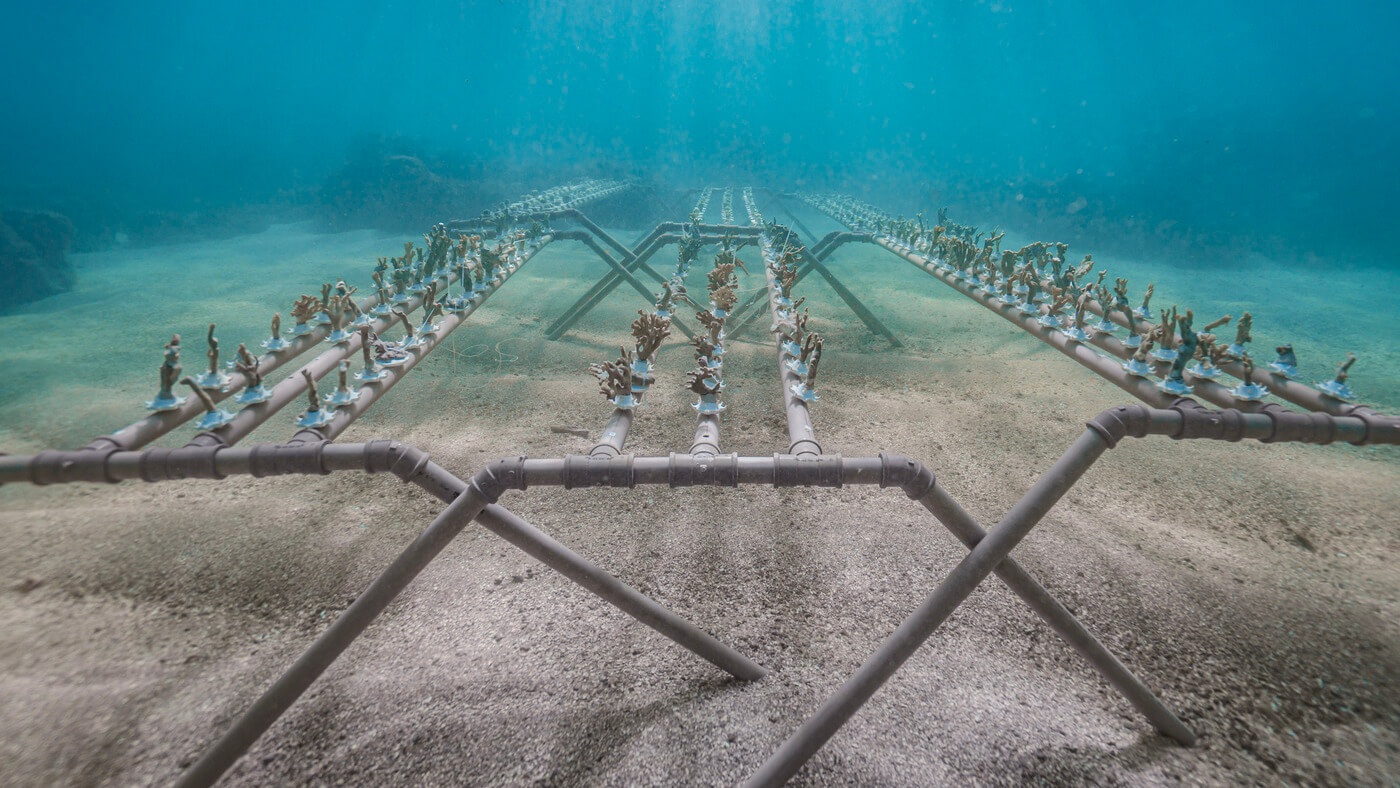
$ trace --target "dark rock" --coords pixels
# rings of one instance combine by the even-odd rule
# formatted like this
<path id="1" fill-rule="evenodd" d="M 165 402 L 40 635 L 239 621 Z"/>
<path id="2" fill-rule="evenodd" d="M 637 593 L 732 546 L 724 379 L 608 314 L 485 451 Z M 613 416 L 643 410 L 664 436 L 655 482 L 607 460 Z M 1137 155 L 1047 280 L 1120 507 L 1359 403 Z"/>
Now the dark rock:
<path id="1" fill-rule="evenodd" d="M 59 214 L 41 211 L 7 210 L 0 212 L 0 311 L 7 311 L 15 307 L 70 290 L 75 283 L 74 271 L 66 256 L 74 236 L 74 228 L 70 220 Z"/>
<path id="2" fill-rule="evenodd" d="M 373 228 L 390 231 L 419 230 L 441 220 L 474 216 L 481 206 L 504 196 L 498 187 L 487 188 L 480 180 L 481 168 L 478 163 L 448 160 L 430 155 L 418 146 L 402 140 L 373 138 L 361 142 L 352 149 L 343 165 L 323 182 L 317 194 L 319 213 L 324 223 L 334 230 Z"/>

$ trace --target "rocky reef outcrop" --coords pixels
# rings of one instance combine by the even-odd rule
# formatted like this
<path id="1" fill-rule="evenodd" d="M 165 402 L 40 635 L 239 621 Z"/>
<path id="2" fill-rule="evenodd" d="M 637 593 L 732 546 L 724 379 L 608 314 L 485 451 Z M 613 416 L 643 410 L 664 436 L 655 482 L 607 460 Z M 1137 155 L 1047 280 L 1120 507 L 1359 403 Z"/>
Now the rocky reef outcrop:
<path id="1" fill-rule="evenodd" d="M 46 211 L 4 210 L 0 212 L 0 312 L 70 290 L 75 285 L 75 274 L 67 255 L 74 238 L 74 226 L 66 216 Z"/>
<path id="2" fill-rule="evenodd" d="M 482 183 L 480 165 L 433 155 L 420 147 L 402 140 L 375 138 L 362 141 L 353 148 L 343 165 L 325 180 L 318 191 L 317 199 L 323 223 L 336 230 L 371 228 L 388 230 L 419 229 L 441 220 L 475 215 L 480 206 L 499 198 L 498 189 Z"/>

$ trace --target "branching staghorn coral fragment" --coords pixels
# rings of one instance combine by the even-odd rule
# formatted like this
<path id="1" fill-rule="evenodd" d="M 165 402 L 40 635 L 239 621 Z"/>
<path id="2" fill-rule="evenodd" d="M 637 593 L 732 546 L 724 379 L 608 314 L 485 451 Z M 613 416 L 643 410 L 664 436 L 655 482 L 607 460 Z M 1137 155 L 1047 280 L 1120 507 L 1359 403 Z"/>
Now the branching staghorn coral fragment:
<path id="1" fill-rule="evenodd" d="M 610 400 L 614 400 L 619 397 L 630 394 L 632 390 L 632 365 L 633 361 L 632 352 L 625 348 L 620 348 L 621 354 L 617 361 L 590 364 L 589 371 L 599 380 L 601 393 Z"/>
<path id="2" fill-rule="evenodd" d="M 631 328 L 636 344 L 637 358 L 644 361 L 650 361 L 656 351 L 670 332 L 671 321 L 667 318 L 639 309 L 637 319 L 632 323 Z"/>
<path id="3" fill-rule="evenodd" d="M 713 378 L 708 370 L 697 368 L 686 373 L 685 387 L 691 391 L 702 396 L 718 394 L 722 386 L 721 382 Z"/>

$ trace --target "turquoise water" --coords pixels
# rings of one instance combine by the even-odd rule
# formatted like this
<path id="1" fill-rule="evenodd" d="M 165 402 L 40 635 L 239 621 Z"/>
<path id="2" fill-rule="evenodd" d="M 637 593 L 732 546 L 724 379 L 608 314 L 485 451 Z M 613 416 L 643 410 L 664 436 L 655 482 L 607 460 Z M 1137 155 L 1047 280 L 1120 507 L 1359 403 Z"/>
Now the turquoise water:
<path id="1" fill-rule="evenodd" d="M 825 0 L 663 4 L 537 0 L 523 3 L 432 3 L 390 8 L 358 3 L 316 3 L 294 9 L 265 1 L 223 6 L 33 4 L 0 10 L 0 208 L 56 211 L 73 219 L 77 287 L 0 316 L 0 354 L 10 371 L 0 382 L 0 434 L 20 446 L 65 445 L 131 420 L 129 403 L 146 396 L 154 352 L 177 329 L 186 337 L 186 368 L 199 367 L 202 325 L 217 321 L 226 350 L 261 337 L 269 313 L 343 275 L 367 292 L 363 271 L 435 220 L 475 215 L 499 201 L 582 176 L 639 178 L 682 215 L 704 183 L 850 193 L 897 215 L 948 206 L 957 220 L 1007 229 L 1009 242 L 1064 240 L 1141 286 L 1156 281 L 1159 305 L 1178 303 L 1202 315 L 1253 311 L 1260 360 L 1276 342 L 1296 345 L 1307 380 L 1324 379 L 1349 350 L 1360 356 L 1351 383 L 1367 402 L 1400 407 L 1397 281 L 1400 263 L 1386 231 L 1388 207 L 1400 202 L 1396 137 L 1400 57 L 1384 35 L 1400 18 L 1393 4 L 1173 4 L 1156 8 L 1077 2 L 842 3 Z M 621 235 L 638 234 L 663 217 L 652 197 L 641 195 L 601 209 L 600 219 Z M 873 263 L 847 272 L 866 293 L 910 293 L 912 272 Z M 836 227 L 815 214 L 802 214 L 819 231 Z M 840 259 L 865 259 L 871 251 L 850 249 Z"/>

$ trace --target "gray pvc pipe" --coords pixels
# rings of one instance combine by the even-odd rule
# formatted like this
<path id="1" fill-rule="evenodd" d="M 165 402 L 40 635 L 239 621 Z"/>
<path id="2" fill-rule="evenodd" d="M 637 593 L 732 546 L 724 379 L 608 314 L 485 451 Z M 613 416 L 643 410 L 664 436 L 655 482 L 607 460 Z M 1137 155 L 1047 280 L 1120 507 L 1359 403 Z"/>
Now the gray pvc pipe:
<path id="1" fill-rule="evenodd" d="M 1231 394 L 1229 389 L 1212 380 L 1194 379 L 1191 385 L 1193 394 L 1224 408 L 1233 408 L 1248 412 L 1253 412 L 1261 407 L 1263 403 L 1240 401 Z M 1114 336 L 1107 334 L 1095 334 L 1090 340 L 1092 344 L 1108 352 L 1118 358 L 1126 360 L 1134 351 L 1128 348 Z M 1165 379 L 1172 364 L 1154 359 L 1150 362 L 1157 377 Z M 1043 311 L 1048 312 L 1048 307 L 1042 307 Z"/>
<path id="2" fill-rule="evenodd" d="M 810 414 L 806 402 L 793 393 L 791 387 L 802 380 L 786 365 L 790 357 L 784 348 L 781 335 L 774 330 L 773 334 L 777 350 L 778 364 L 790 444 L 787 452 L 799 456 L 814 456 L 823 453 L 815 438 Z M 770 267 L 763 263 L 769 294 L 769 312 L 774 325 L 778 324 L 777 285 Z"/>
<path id="3" fill-rule="evenodd" d="M 1327 397 L 1314 387 L 1273 374 L 1264 364 L 1255 367 L 1251 382 L 1261 385 L 1280 398 L 1311 411 L 1325 412 L 1336 415 L 1345 413 L 1350 404 Z M 1219 368 L 1238 379 L 1244 380 L 1244 369 L 1241 363 L 1234 361 L 1221 364 Z M 1145 334 L 1156 328 L 1156 323 L 1136 318 L 1133 323 L 1140 329 L 1136 333 Z M 1104 312 L 1103 307 L 1097 300 L 1091 299 L 1087 305 L 1087 310 L 1102 318 Z M 1108 319 L 1121 327 L 1127 327 L 1127 322 L 1120 312 L 1115 310 Z"/>
<path id="4" fill-rule="evenodd" d="M 614 270 L 610 270 L 545 330 L 546 339 L 557 339 L 622 283 L 624 279 Z M 662 224 L 637 246 L 633 262 L 628 264 L 630 271 L 646 263 L 659 249 L 668 244 L 683 240 L 684 236 L 668 233 L 663 233 L 659 230 L 669 224 Z M 701 235 L 702 242 L 709 244 L 718 243 L 723 240 L 723 236 L 709 236 Z M 668 223 L 678 228 L 682 225 Z"/>
<path id="5" fill-rule="evenodd" d="M 559 232 L 556 237 L 562 239 L 575 240 L 585 244 L 610 266 L 616 274 L 621 275 L 625 272 L 639 271 L 649 276 L 658 284 L 664 284 L 667 280 L 645 261 L 639 260 L 629 252 L 623 258 L 621 262 L 615 261 L 593 236 L 586 232 L 578 230 Z"/>
<path id="6" fill-rule="evenodd" d="M 175 785 L 185 788 L 212 785 L 306 690 L 416 576 L 486 506 L 486 501 L 469 488 L 439 514 L 428 527 L 350 606 L 278 680 L 257 699 L 249 710 L 179 778 Z"/>
<path id="7" fill-rule="evenodd" d="M 545 330 L 546 339 L 557 339 L 594 306 L 595 306 L 624 280 L 611 269 L 597 281 Z M 649 235 L 636 249 L 631 261 L 625 264 L 633 268 L 647 261 L 662 246 L 660 230 Z"/>
<path id="8" fill-rule="evenodd" d="M 406 362 L 396 367 L 386 367 L 387 376 L 379 381 L 359 386 L 360 398 L 350 405 L 337 408 L 333 422 L 316 429 L 330 440 L 337 436 L 379 399 L 435 348 L 513 275 L 512 271 L 501 282 L 493 284 L 484 297 L 475 301 L 462 313 L 450 313 L 440 321 L 438 331 L 427 339 L 425 344 L 412 349 Z M 307 389 L 304 378 L 299 370 L 273 387 L 272 398 L 265 402 L 244 407 L 228 425 L 209 434 L 231 446 L 246 437 L 284 407 L 304 396 Z M 335 369 L 343 359 L 360 349 L 360 338 L 357 332 L 347 342 L 327 351 L 305 366 L 314 378 L 321 379 Z M 537 248 L 524 255 L 517 271 L 537 253 Z M 545 235 L 539 248 L 544 248 L 553 238 Z M 199 442 L 199 435 L 192 443 Z"/>
<path id="9" fill-rule="evenodd" d="M 697 418 L 697 423 L 693 441 L 688 451 L 689 454 L 699 456 L 715 456 L 719 454 L 719 448 L 720 418 L 718 414 L 700 414 Z"/>
<path id="10" fill-rule="evenodd" d="M 1140 400 L 1157 407 L 1166 407 L 1176 398 L 1157 389 L 1151 381 L 1128 374 L 1117 361 L 1099 355 L 1093 348 L 1069 339 L 1061 332 L 1040 325 L 1035 317 L 1022 314 L 1013 306 L 1004 304 L 990 295 L 975 292 L 970 286 L 943 273 L 931 262 L 920 263 L 908 258 L 881 242 L 881 245 L 886 248 L 1033 336 L 1049 345 Z"/>
<path id="11" fill-rule="evenodd" d="M 630 262 L 635 258 L 635 254 L 610 234 L 577 209 L 567 209 L 559 213 L 561 217 L 570 219 L 579 223 L 595 236 L 616 251 L 623 257 L 625 263 Z"/>
<path id="12" fill-rule="evenodd" d="M 203 407 L 198 398 L 190 397 L 188 402 L 176 410 L 152 414 L 114 433 L 94 438 L 86 448 L 132 450 L 147 444 L 204 412 Z M 317 326 L 308 334 L 293 338 L 290 346 L 279 351 L 269 351 L 260 356 L 258 370 L 264 377 L 311 348 L 319 345 L 330 332 L 327 326 Z M 356 332 L 348 342 L 334 345 L 305 366 L 322 372 L 313 372 L 313 376 L 319 378 L 335 367 L 340 361 L 359 348 L 359 338 Z M 247 380 L 240 372 L 231 372 L 229 385 L 225 391 L 207 391 L 216 403 L 224 401 L 247 385 Z M 384 330 L 395 318 L 390 316 L 376 319 L 372 328 L 377 332 Z M 410 314 L 422 305 L 422 295 L 412 297 L 403 310 Z M 367 311 L 378 304 L 377 293 L 360 302 L 361 311 Z M 304 387 L 303 377 L 297 371 L 288 377 Z M 449 270 L 449 282 L 455 282 L 459 275 Z"/>
<path id="13" fill-rule="evenodd" d="M 903 347 L 894 334 L 847 288 L 831 273 L 829 269 L 814 256 L 804 250 L 803 255 L 807 261 L 810 269 L 815 269 L 827 282 L 837 294 L 867 327 L 872 333 L 883 335 L 895 347 Z"/>
<path id="14" fill-rule="evenodd" d="M 980 291 L 972 285 L 938 269 L 932 262 L 918 255 L 909 255 L 883 242 L 876 243 L 966 296 L 1000 315 L 1038 339 L 1054 347 L 1140 399 L 1160 407 L 1167 405 L 1177 396 L 1162 392 L 1149 380 L 1127 374 L 1120 365 L 1091 362 L 1091 355 L 1076 352 L 1071 354 L 1070 349 L 1083 343 L 1072 340 L 1061 331 L 1040 325 L 1036 317 L 1019 312 L 1016 306 L 1005 304 L 986 291 Z M 1224 408 L 1232 408 L 1251 412 L 1260 408 L 1260 403 L 1240 401 L 1223 386 L 1211 380 L 1195 380 L 1192 385 L 1193 393 Z M 1102 349 L 1125 361 L 1133 352 L 1112 335 L 1097 334 L 1090 338 L 1090 344 Z M 1157 377 L 1163 377 L 1171 364 L 1154 360 L 1152 366 Z M 1150 388 L 1159 394 L 1155 399 L 1148 399 Z M 1047 314 L 1050 308 L 1042 305 L 1038 314 Z"/>
<path id="15" fill-rule="evenodd" d="M 767 675 L 767 670 L 670 611 L 616 579 L 515 515 L 498 506 L 490 505 L 476 518 L 486 528 L 567 577 L 637 620 L 734 676 L 747 681 L 755 681 Z"/>
<path id="16" fill-rule="evenodd" d="M 808 251 L 816 260 L 824 262 L 840 246 L 853 241 L 872 242 L 872 237 L 867 234 L 835 231 L 826 236 L 813 248 Z M 736 338 L 756 319 L 762 314 L 762 307 L 756 307 L 751 311 L 747 311 L 761 300 L 765 294 L 761 291 L 755 291 L 734 313 L 741 316 L 734 329 L 730 333 L 732 338 Z M 801 283 L 815 268 L 805 260 L 799 267 L 794 282 L 794 286 Z"/>
<path id="17" fill-rule="evenodd" d="M 535 256 L 536 250 L 523 256 L 515 272 L 508 273 L 500 282 L 494 283 L 482 298 L 473 302 L 464 312 L 449 314 L 441 320 L 439 330 L 427 338 L 424 344 L 412 349 L 406 362 L 399 366 L 386 368 L 388 375 L 379 381 L 360 386 L 361 397 L 353 403 L 336 409 L 335 417 L 329 424 L 315 429 L 329 439 L 333 439 L 341 434 L 357 419 L 399 382 L 420 362 L 445 341 L 448 335 L 462 324 L 516 273 Z M 546 242 L 551 238 L 546 236 Z"/>
<path id="18" fill-rule="evenodd" d="M 610 457 L 617 456 L 621 453 L 633 422 L 633 411 L 629 409 L 616 408 L 604 429 L 602 436 L 599 441 L 589 452 L 589 456 L 600 457 Z"/>
<path id="19" fill-rule="evenodd" d="M 1336 415 L 1347 413 L 1350 404 L 1325 396 L 1316 388 L 1274 374 L 1262 366 L 1256 366 L 1250 381 L 1263 386 L 1276 396 L 1308 410 Z M 874 238 L 873 242 L 934 275 L 968 295 L 959 285 L 964 283 L 948 280 L 935 270 L 928 270 L 932 263 L 921 255 L 906 253 L 880 238 Z M 1228 389 L 1213 381 L 1196 381 L 1192 385 L 1201 396 L 1224 407 L 1233 407 L 1234 398 L 1228 394 Z M 1219 366 L 1222 370 L 1240 379 L 1244 379 L 1244 367 L 1238 362 L 1228 362 Z M 1103 306 L 1092 298 L 1086 306 L 1087 311 L 1101 317 L 1105 316 Z M 1134 324 L 1141 329 L 1136 333 L 1145 334 L 1157 326 L 1153 322 L 1135 319 Z M 1115 310 L 1107 318 L 1121 327 L 1127 327 L 1127 322 L 1120 312 Z"/>
<path id="20" fill-rule="evenodd" d="M 1197 737 L 1154 694 L 1037 581 L 1009 555 L 994 570 L 998 577 L 1064 640 L 1091 664 L 1141 713 L 1161 732 L 1181 744 L 1189 746 L 1195 743 Z M 919 501 L 929 511 L 951 532 L 971 550 L 985 537 L 985 532 L 960 505 L 935 484 Z"/>
<path id="21" fill-rule="evenodd" d="M 744 784 L 751 787 L 781 785 L 791 778 L 879 688 L 905 662 L 997 566 L 1108 447 L 1108 443 L 1092 430 L 1086 430 L 1074 444 L 926 599 L 875 652 Z"/>
<path id="22" fill-rule="evenodd" d="M 386 471 L 366 459 L 367 446 L 398 446 L 397 442 L 373 441 L 368 444 L 260 444 L 249 447 L 201 446 L 174 449 L 42 451 L 34 455 L 0 455 L 0 483 L 50 484 L 80 482 L 113 483 L 131 478 L 152 481 L 192 478 L 220 478 L 234 474 L 322 473 L 338 470 Z M 531 485 L 598 486 L 748 484 L 839 486 L 846 484 L 903 485 L 897 455 L 857 458 L 824 455 L 799 459 L 791 454 L 765 457 L 718 456 L 703 474 L 695 474 L 686 454 L 663 457 L 634 457 L 623 455 L 600 463 L 581 456 L 547 459 L 511 458 L 507 475 L 522 490 Z M 1291 412 L 1277 405 L 1266 405 L 1256 413 L 1208 410 L 1189 399 L 1179 399 L 1169 409 L 1151 409 L 1136 405 L 1116 406 L 1087 423 L 1113 442 L 1126 436 L 1143 437 L 1150 434 L 1231 441 L 1254 439 L 1264 442 L 1349 443 L 1360 445 L 1400 445 L 1400 419 L 1357 405 L 1348 416 Z"/>

